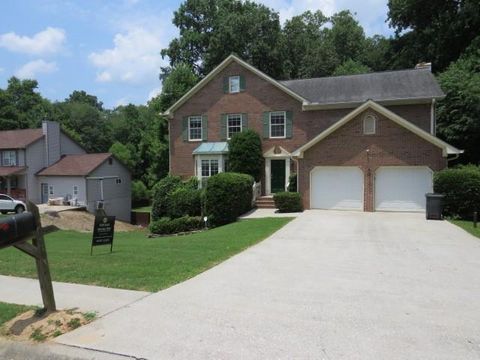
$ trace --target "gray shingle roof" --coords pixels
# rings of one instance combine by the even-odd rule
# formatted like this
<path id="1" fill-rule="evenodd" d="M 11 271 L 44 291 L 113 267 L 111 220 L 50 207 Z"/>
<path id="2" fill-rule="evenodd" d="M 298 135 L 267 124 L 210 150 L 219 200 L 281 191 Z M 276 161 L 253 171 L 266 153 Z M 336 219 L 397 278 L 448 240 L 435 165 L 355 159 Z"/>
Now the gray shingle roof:
<path id="1" fill-rule="evenodd" d="M 346 103 L 360 103 L 370 99 L 378 102 L 385 101 L 415 99 L 442 98 L 444 94 L 441 89 L 434 76 L 429 70 L 421 69 L 416 69 L 412 70 L 406 70 L 382 72 L 354 75 L 340 76 L 306 79 L 280 81 L 280 83 L 313 103 L 325 104 Z"/>

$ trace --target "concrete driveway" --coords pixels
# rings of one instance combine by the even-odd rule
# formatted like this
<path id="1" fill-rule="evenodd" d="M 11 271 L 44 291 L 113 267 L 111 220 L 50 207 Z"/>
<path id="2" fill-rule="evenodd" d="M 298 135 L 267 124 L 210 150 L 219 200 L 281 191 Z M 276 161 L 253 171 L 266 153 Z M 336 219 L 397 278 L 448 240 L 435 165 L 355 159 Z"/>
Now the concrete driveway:
<path id="1" fill-rule="evenodd" d="M 366 359 L 480 359 L 480 241 L 446 221 L 426 221 L 421 214 L 307 211 L 268 239 L 197 277 L 120 309 L 83 328 L 60 337 L 57 341 L 61 343 L 149 359 Z"/>

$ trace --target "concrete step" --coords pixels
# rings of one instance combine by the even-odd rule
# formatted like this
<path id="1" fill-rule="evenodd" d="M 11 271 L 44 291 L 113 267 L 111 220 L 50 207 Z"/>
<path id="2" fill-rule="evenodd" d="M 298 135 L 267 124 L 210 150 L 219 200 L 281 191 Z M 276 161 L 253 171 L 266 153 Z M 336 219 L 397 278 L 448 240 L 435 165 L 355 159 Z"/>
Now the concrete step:
<path id="1" fill-rule="evenodd" d="M 275 208 L 275 204 L 273 198 L 271 197 L 261 197 L 256 200 L 255 204 L 257 208 Z"/>

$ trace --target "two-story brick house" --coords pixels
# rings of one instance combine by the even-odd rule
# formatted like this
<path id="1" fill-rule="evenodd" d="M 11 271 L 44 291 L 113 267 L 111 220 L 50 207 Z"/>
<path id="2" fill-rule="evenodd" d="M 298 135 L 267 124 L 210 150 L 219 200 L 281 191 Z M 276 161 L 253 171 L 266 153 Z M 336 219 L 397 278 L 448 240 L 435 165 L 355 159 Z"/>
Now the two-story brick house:
<path id="1" fill-rule="evenodd" d="M 264 174 L 262 180 L 262 193 L 266 195 L 285 190 L 291 173 L 296 173 L 305 208 L 335 209 L 417 211 L 425 209 L 425 193 L 432 191 L 432 173 L 447 167 L 448 158 L 463 152 L 435 137 L 435 101 L 445 96 L 428 68 L 301 80 L 277 81 L 232 54 L 165 112 L 169 119 L 170 147 L 170 172 L 183 177 L 197 176 L 204 178 L 225 170 L 228 165 L 228 140 L 235 133 L 250 127 L 261 135 L 264 155 Z"/>

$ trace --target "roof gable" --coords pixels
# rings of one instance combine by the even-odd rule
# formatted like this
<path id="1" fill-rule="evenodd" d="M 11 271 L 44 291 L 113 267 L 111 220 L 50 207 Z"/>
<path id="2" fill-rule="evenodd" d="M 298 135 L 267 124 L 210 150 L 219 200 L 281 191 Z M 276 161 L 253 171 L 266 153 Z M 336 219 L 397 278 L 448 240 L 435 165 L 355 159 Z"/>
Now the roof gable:
<path id="1" fill-rule="evenodd" d="M 291 89 L 267 75 L 238 57 L 232 54 L 230 55 L 193 87 L 183 96 L 162 114 L 171 117 L 176 110 L 207 84 L 225 68 L 231 63 L 235 62 L 252 72 L 258 76 L 304 104 L 309 102 L 305 98 L 295 92 Z"/>
<path id="2" fill-rule="evenodd" d="M 443 151 L 443 155 L 446 156 L 449 154 L 459 154 L 464 152 L 460 150 L 434 136 L 401 117 L 384 107 L 371 100 L 369 100 L 349 113 L 345 116 L 308 142 L 295 151 L 293 152 L 293 156 L 301 158 L 303 157 L 303 153 L 316 144 L 324 139 L 363 112 L 368 109 L 372 109 L 422 138 L 436 146 L 440 147 Z"/>
<path id="3" fill-rule="evenodd" d="M 37 173 L 40 176 L 87 176 L 113 155 L 109 153 L 100 153 L 98 154 L 65 155 L 55 163 Z"/>
<path id="4" fill-rule="evenodd" d="M 17 130 L 12 130 L 0 131 L 0 149 L 23 149 L 34 142 L 40 139 L 44 136 L 42 129 L 19 129 Z"/>

